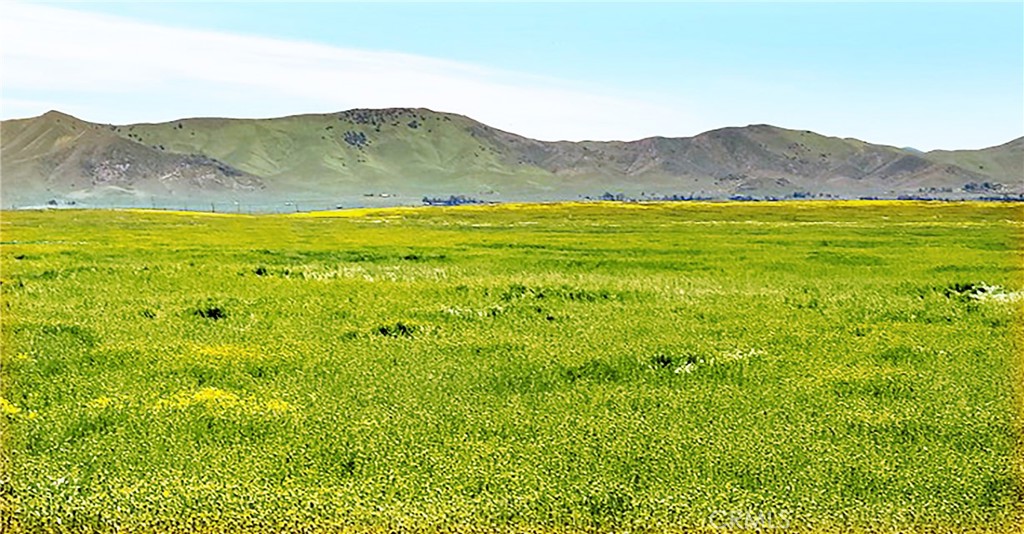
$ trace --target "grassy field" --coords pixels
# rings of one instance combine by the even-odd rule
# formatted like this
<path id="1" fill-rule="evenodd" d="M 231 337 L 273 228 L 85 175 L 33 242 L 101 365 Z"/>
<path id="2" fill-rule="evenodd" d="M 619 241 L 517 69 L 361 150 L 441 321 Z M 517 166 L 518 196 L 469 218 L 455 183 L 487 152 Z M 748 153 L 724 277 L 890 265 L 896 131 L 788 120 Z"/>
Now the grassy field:
<path id="1" fill-rule="evenodd" d="M 85 531 L 402 531 L 571 532 L 775 530 L 915 532 L 1005 531 L 1020 528 L 1022 495 L 1020 366 L 1024 277 L 1024 213 L 1019 205 L 814 202 L 781 204 L 549 205 L 377 210 L 259 217 L 128 211 L 4 212 L 0 218 L 2 281 L 0 531 Z"/>

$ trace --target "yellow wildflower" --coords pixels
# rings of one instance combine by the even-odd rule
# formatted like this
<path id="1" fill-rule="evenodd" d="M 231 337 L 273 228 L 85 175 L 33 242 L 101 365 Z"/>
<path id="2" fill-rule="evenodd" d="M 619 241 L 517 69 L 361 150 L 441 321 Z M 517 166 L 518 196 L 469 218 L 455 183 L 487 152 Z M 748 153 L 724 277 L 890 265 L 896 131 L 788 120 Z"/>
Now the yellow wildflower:
<path id="1" fill-rule="evenodd" d="M 235 345 L 226 344 L 220 345 L 201 347 L 197 350 L 199 356 L 205 359 L 222 360 L 240 360 L 256 358 L 259 355 L 253 350 Z"/>
<path id="2" fill-rule="evenodd" d="M 108 407 L 114 403 L 114 399 L 107 396 L 102 396 L 88 402 L 87 405 L 90 408 L 97 409 L 101 410 Z"/>
<path id="3" fill-rule="evenodd" d="M 0 397 L 0 413 L 9 416 L 14 416 L 21 412 L 21 409 L 17 406 L 11 403 L 4 398 Z"/>
<path id="4" fill-rule="evenodd" d="M 210 387 L 206 387 L 199 390 L 191 396 L 192 403 L 199 404 L 235 404 L 238 400 L 238 396 L 228 391 Z"/>
<path id="5" fill-rule="evenodd" d="M 157 402 L 157 408 L 185 409 L 197 405 L 209 407 L 229 407 L 239 403 L 239 397 L 231 392 L 211 387 L 204 387 L 193 393 L 184 392 L 180 392 L 168 399 Z"/>
<path id="6" fill-rule="evenodd" d="M 291 405 L 285 401 L 280 400 L 276 399 L 272 399 L 266 403 L 266 407 L 270 412 L 279 413 L 283 413 L 288 411 L 292 409 Z"/>

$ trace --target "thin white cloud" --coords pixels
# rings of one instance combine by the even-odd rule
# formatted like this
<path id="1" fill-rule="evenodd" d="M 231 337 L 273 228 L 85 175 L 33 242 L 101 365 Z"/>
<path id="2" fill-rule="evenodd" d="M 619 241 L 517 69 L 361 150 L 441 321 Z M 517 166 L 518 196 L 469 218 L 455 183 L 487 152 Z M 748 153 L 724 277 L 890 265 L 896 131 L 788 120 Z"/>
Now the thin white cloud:
<path id="1" fill-rule="evenodd" d="M 81 118 L 102 122 L 164 121 L 191 116 L 267 117 L 310 112 L 326 112 L 358 107 L 425 107 L 464 114 L 500 128 L 542 139 L 624 139 L 678 132 L 682 123 L 700 127 L 677 103 L 666 105 L 585 88 L 563 81 L 408 54 L 340 48 L 314 43 L 168 27 L 123 18 L 52 7 L 15 3 L 1 7 L 3 102 L 0 112 L 7 116 L 44 113 L 48 108 L 33 109 L 32 101 L 65 103 L 59 108 L 72 114 L 86 110 L 91 114 Z"/>

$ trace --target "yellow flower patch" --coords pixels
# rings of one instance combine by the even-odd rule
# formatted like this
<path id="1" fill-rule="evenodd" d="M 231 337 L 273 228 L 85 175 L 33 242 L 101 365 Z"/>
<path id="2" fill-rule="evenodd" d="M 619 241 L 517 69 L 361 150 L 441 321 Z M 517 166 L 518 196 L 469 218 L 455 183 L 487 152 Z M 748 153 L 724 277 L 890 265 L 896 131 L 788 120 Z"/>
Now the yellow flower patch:
<path id="1" fill-rule="evenodd" d="M 263 414 L 276 415 L 295 411 L 295 407 L 288 402 L 278 399 L 273 399 L 266 401 L 253 397 L 242 397 L 230 391 L 212 387 L 206 387 L 193 391 L 180 391 L 169 398 L 158 401 L 156 405 L 157 409 L 184 410 L 194 408 L 201 408 L 216 412 L 227 412 L 258 415 Z"/>
<path id="2" fill-rule="evenodd" d="M 0 397 L 0 413 L 9 416 L 14 416 L 18 414 L 22 411 L 19 407 L 11 403 L 4 398 Z"/>
<path id="3" fill-rule="evenodd" d="M 292 406 L 288 403 L 284 401 L 277 399 L 272 399 L 265 404 L 267 410 L 274 413 L 284 413 L 292 410 Z"/>
<path id="4" fill-rule="evenodd" d="M 113 405 L 116 402 L 110 397 L 106 396 L 102 396 L 88 402 L 87 405 L 90 408 L 100 410 L 107 408 Z"/>
<path id="5" fill-rule="evenodd" d="M 233 393 L 216 388 L 206 387 L 194 392 L 180 392 L 168 399 L 158 402 L 158 407 L 177 409 L 182 409 L 194 406 L 202 406 L 210 408 L 224 408 L 233 406 L 239 402 L 239 397 Z"/>

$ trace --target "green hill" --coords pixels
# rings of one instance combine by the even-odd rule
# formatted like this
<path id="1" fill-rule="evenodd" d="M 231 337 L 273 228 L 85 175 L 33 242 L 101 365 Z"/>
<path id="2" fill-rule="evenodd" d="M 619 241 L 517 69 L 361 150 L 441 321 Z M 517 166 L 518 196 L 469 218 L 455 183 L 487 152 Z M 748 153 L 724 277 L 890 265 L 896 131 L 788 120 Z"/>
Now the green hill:
<path id="1" fill-rule="evenodd" d="M 1001 182 L 1003 177 L 1016 178 L 1019 186 L 1024 180 L 1024 136 L 1002 145 L 981 150 L 931 151 L 925 156 L 931 160 L 961 167 L 986 176 L 997 182 Z"/>
<path id="2" fill-rule="evenodd" d="M 268 119 L 194 118 L 156 124 L 98 125 L 52 111 L 38 118 L 2 122 L 0 126 L 4 204 L 51 198 L 108 198 L 113 195 L 174 200 L 220 198 L 253 204 L 301 202 L 308 207 L 419 203 L 421 198 L 460 195 L 484 201 L 537 201 L 598 197 L 608 192 L 634 198 L 684 197 L 893 196 L 924 193 L 954 197 L 998 193 L 1022 193 L 1021 140 L 984 150 L 927 153 L 763 125 L 719 129 L 688 138 L 655 137 L 629 142 L 543 142 L 499 130 L 463 116 L 424 109 L 366 109 Z"/>
<path id="3" fill-rule="evenodd" d="M 529 194 L 548 174 L 539 169 L 522 169 L 510 164 L 503 154 L 474 135 L 475 122 L 461 116 L 414 109 L 356 110 L 336 114 L 306 115 L 264 120 L 214 119 L 191 119 L 159 124 L 141 124 L 115 128 L 116 133 L 149 145 L 161 145 L 174 152 L 201 152 L 266 179 L 270 192 L 288 195 L 322 195 L 345 196 L 388 193 L 414 196 L 452 194 L 488 195 L 499 189 L 507 195 Z"/>

